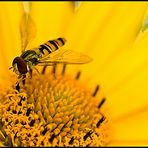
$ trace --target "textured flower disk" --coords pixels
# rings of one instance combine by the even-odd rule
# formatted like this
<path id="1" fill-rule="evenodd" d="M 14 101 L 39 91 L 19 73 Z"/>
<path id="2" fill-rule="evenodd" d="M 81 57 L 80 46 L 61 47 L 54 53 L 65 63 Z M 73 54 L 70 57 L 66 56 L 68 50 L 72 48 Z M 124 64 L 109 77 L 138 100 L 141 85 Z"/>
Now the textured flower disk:
<path id="1" fill-rule="evenodd" d="M 1 101 L 2 105 L 0 106 L 1 114 L 0 121 L 1 119 L 1 138 L 0 138 L 4 145 L 9 146 L 75 146 L 102 146 L 107 144 L 109 139 L 109 127 L 107 118 L 98 106 L 101 100 L 93 96 L 91 91 L 85 88 L 84 84 L 81 84 L 79 80 L 75 79 L 70 76 L 57 74 L 56 76 L 52 73 L 48 73 L 42 75 L 34 74 L 32 78 L 33 79 L 27 78 L 24 87 L 21 83 L 19 92 L 15 89 L 14 82 L 12 87 L 8 88 L 6 92 L 0 94 Z"/>

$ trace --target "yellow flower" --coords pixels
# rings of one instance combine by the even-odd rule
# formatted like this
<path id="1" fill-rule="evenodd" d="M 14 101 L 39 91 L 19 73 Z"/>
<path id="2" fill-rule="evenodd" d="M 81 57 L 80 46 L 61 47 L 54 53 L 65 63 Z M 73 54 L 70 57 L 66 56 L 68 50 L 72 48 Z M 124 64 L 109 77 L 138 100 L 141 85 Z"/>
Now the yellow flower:
<path id="1" fill-rule="evenodd" d="M 32 79 L 27 78 L 25 85 L 20 85 L 20 90 L 15 90 L 16 76 L 12 76 L 12 73 L 8 70 L 15 56 L 20 55 L 21 43 L 19 29 L 20 21 L 24 10 L 22 2 L 0 2 L 0 17 L 1 21 L 0 25 L 1 39 L 0 49 L 1 47 L 0 62 L 1 68 L 0 72 L 1 78 L 0 80 L 1 84 L 0 92 L 1 102 L 0 110 L 1 112 L 1 133 L 0 139 L 4 145 L 22 146 L 43 145 L 66 145 L 80 146 L 95 145 L 148 145 L 147 136 L 148 131 L 147 124 L 148 123 L 147 116 L 147 84 L 148 78 L 147 61 L 148 35 L 146 27 L 147 27 L 147 2 L 85 2 L 81 4 L 79 8 L 75 9 L 73 2 L 31 2 L 30 13 L 36 25 L 37 31 L 36 37 L 32 42 L 31 47 L 37 46 L 51 39 L 57 38 L 62 36 L 66 37 L 67 41 L 65 48 L 82 52 L 93 58 L 93 62 L 85 65 L 76 65 L 78 66 L 68 65 L 65 76 L 61 76 L 61 67 L 57 67 L 55 78 L 53 73 L 46 71 L 45 75 L 33 75 Z M 73 74 L 80 70 L 83 74 L 77 82 L 78 77 Z M 72 121 L 73 117 L 78 117 L 78 121 Z M 72 101 L 71 95 L 72 93 L 75 99 Z M 61 123 L 65 125 L 63 130 Z M 68 101 L 73 103 L 67 105 Z M 89 90 L 86 84 L 89 84 Z M 8 85 L 6 79 L 9 80 Z"/>

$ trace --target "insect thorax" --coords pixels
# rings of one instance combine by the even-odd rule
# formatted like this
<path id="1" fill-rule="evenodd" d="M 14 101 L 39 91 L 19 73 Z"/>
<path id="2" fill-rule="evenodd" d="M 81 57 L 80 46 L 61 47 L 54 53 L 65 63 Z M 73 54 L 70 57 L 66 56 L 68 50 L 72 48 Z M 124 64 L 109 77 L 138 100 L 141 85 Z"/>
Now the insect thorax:
<path id="1" fill-rule="evenodd" d="M 34 65 L 37 65 L 38 63 L 38 57 L 37 53 L 33 50 L 29 50 L 25 51 L 24 53 L 22 53 L 21 57 L 28 63 L 29 62 Z"/>

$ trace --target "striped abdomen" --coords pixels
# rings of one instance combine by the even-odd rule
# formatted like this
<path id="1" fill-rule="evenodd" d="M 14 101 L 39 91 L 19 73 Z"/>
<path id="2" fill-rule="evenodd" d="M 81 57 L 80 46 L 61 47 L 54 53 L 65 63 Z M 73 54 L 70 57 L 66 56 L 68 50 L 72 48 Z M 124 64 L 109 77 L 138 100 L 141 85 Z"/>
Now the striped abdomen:
<path id="1" fill-rule="evenodd" d="M 39 50 L 43 55 L 47 55 L 50 54 L 50 53 L 55 51 L 65 44 L 66 40 L 65 38 L 58 38 L 54 40 L 50 40 L 43 44 L 39 46 Z"/>

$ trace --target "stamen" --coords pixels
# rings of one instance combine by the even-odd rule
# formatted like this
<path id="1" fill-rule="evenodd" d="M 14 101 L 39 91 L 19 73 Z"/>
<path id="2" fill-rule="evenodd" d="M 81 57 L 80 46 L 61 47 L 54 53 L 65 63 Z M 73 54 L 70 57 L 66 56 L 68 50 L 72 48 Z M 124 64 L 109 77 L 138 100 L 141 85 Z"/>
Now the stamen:
<path id="1" fill-rule="evenodd" d="M 99 128 L 99 127 L 105 119 L 105 117 L 103 115 L 102 117 L 98 122 L 96 125 L 97 128 Z"/>
<path id="2" fill-rule="evenodd" d="M 99 85 L 97 85 L 93 94 L 91 95 L 94 97 L 95 97 L 99 89 Z"/>
<path id="3" fill-rule="evenodd" d="M 75 79 L 78 80 L 80 76 L 81 72 L 79 71 L 77 74 Z"/>
<path id="4" fill-rule="evenodd" d="M 99 104 L 98 107 L 100 109 L 104 103 L 106 99 L 107 98 L 103 98 Z"/>
<path id="5" fill-rule="evenodd" d="M 46 127 L 45 127 L 42 133 L 44 136 L 48 130 Z"/>
<path id="6" fill-rule="evenodd" d="M 91 144 L 90 143 L 85 146 L 87 147 Z"/>
<path id="7" fill-rule="evenodd" d="M 52 143 L 55 137 L 55 134 L 53 134 L 49 140 L 50 143 Z"/>
<path id="8" fill-rule="evenodd" d="M 84 141 L 89 137 L 90 137 L 93 132 L 91 131 L 89 131 L 89 133 L 88 131 L 84 137 Z"/>
<path id="9" fill-rule="evenodd" d="M 72 137 L 69 142 L 70 145 L 72 145 L 74 140 L 74 137 Z"/>
<path id="10" fill-rule="evenodd" d="M 35 120 L 30 120 L 32 121 L 28 124 L 31 126 L 33 126 L 35 122 Z"/>
<path id="11" fill-rule="evenodd" d="M 29 115 L 32 109 L 30 108 L 28 108 L 26 114 L 26 116 L 30 116 Z"/>

